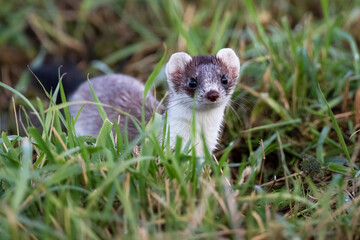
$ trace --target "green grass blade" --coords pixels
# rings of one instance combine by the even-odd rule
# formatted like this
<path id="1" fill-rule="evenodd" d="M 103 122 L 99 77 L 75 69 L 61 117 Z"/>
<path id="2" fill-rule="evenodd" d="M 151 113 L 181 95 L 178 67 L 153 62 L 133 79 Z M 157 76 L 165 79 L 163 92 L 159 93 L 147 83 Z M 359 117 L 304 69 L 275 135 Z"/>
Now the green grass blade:
<path id="1" fill-rule="evenodd" d="M 54 157 L 53 153 L 49 147 L 50 147 L 49 144 L 44 141 L 41 135 L 37 129 L 35 128 L 29 128 L 28 131 L 31 137 L 33 137 L 36 142 L 36 145 L 44 152 L 51 162 L 53 162 L 55 161 L 55 157 Z"/>
<path id="2" fill-rule="evenodd" d="M 114 149 L 115 145 L 113 144 L 115 144 L 112 131 L 113 125 L 108 119 L 105 119 L 103 124 L 101 128 L 98 136 L 96 142 L 96 146 L 98 146 L 110 149 Z"/>
<path id="3" fill-rule="evenodd" d="M 342 134 L 342 133 L 335 117 L 328 103 L 327 102 L 325 97 L 322 92 L 320 88 L 320 86 L 318 86 L 318 89 L 321 94 L 323 100 L 327 106 L 328 108 L 328 112 L 332 121 L 333 125 L 333 127 L 335 130 L 344 152 L 348 160 L 350 161 L 351 158 L 347 147 L 343 137 Z M 350 166 L 353 172 L 353 167 L 351 162 L 350 165 Z"/>
<path id="4" fill-rule="evenodd" d="M 328 134 L 330 130 L 330 127 L 325 126 L 322 130 L 319 138 L 317 143 L 316 152 L 317 160 L 320 161 L 320 162 L 323 166 L 325 162 L 324 159 L 324 154 L 325 154 L 323 145 Z"/>
<path id="5" fill-rule="evenodd" d="M 18 95 L 31 109 L 34 113 L 38 119 L 42 126 L 44 126 L 43 120 L 42 119 L 39 114 L 35 108 L 27 98 L 22 94 L 18 91 L 9 86 L 2 82 L 0 82 L 0 86 L 10 91 L 16 95 Z"/>
<path id="6" fill-rule="evenodd" d="M 145 126 L 145 104 L 147 95 L 149 91 L 153 84 L 156 77 L 159 73 L 164 63 L 166 55 L 166 48 L 160 60 L 155 67 L 155 68 L 147 80 L 145 84 L 144 91 L 142 106 L 142 121 L 143 129 Z"/>
<path id="7" fill-rule="evenodd" d="M 17 179 L 15 191 L 14 196 L 12 200 L 12 208 L 16 211 L 18 211 L 20 206 L 24 200 L 25 195 L 26 197 L 28 187 L 30 186 L 30 170 L 32 162 L 32 146 L 28 139 L 24 138 L 21 145 L 22 151 L 23 151 L 21 160 L 22 164 L 21 165 L 23 166 L 18 169 L 18 179 Z"/>
<path id="8" fill-rule="evenodd" d="M 91 93 L 94 100 L 94 102 L 99 103 L 96 105 L 99 113 L 103 121 L 108 118 L 103 106 L 100 101 L 98 97 L 97 97 L 95 92 L 91 84 L 91 82 L 88 78 L 88 82 Z"/>
<path id="9" fill-rule="evenodd" d="M 252 128 L 242 131 L 244 133 L 259 131 L 261 130 L 272 129 L 289 125 L 294 125 L 300 123 L 301 123 L 301 119 L 297 118 L 299 119 L 296 119 L 288 121 L 284 121 L 276 123 L 269 124 L 256 127 Z"/>
<path id="10" fill-rule="evenodd" d="M 69 140 L 69 144 L 70 148 L 76 147 L 75 146 L 75 141 L 73 135 L 73 128 L 71 122 L 71 118 L 68 107 L 64 107 L 64 111 L 66 123 L 67 133 Z M 65 94 L 64 87 L 63 89 L 62 79 L 60 75 L 60 70 L 59 72 L 59 83 L 57 88 L 61 89 L 60 90 L 60 94 L 62 102 L 62 103 L 66 103 L 67 101 Z M 81 112 L 81 109 L 80 110 Z"/>

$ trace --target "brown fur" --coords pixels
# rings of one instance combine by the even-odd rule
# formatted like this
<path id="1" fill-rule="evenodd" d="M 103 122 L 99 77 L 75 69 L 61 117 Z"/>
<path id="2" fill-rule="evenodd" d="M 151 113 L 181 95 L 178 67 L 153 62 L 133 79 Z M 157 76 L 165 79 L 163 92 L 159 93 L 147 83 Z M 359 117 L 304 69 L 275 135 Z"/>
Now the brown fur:
<path id="1" fill-rule="evenodd" d="M 95 92 L 101 103 L 110 105 L 132 115 L 141 122 L 141 113 L 144 90 L 144 85 L 136 79 L 122 74 L 109 74 L 111 75 L 102 76 L 92 79 L 91 84 Z M 103 121 L 97 109 L 96 105 L 86 103 L 77 120 L 78 124 L 86 131 L 87 135 L 97 136 L 101 128 Z M 94 101 L 90 90 L 88 82 L 84 82 L 73 95 L 70 101 Z M 128 126 L 127 128 L 129 139 L 131 140 L 138 135 L 138 131 L 129 117 L 120 114 L 120 131 L 121 129 L 123 134 L 126 121 Z M 150 120 L 151 116 L 158 104 L 158 102 L 150 92 L 146 98 L 145 111 L 145 119 L 147 123 Z M 116 110 L 106 107 L 104 107 L 106 113 L 110 121 L 117 122 L 119 114 Z M 82 105 L 83 104 L 75 104 L 70 106 L 70 114 L 75 117 Z"/>

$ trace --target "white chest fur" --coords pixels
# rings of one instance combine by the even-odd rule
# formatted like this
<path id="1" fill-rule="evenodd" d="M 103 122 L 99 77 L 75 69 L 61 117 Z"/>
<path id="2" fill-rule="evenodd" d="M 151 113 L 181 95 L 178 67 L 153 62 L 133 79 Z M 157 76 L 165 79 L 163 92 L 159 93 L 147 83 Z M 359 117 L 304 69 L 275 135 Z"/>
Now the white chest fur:
<path id="1" fill-rule="evenodd" d="M 197 156 L 204 156 L 204 152 L 203 143 L 201 135 L 204 134 L 206 146 L 211 154 L 214 151 L 218 142 L 219 135 L 222 125 L 226 103 L 223 103 L 215 108 L 211 108 L 195 112 L 196 130 L 195 140 L 196 152 Z M 168 108 L 168 113 L 167 126 L 170 131 L 170 146 L 173 147 L 175 146 L 176 136 L 182 137 L 183 141 L 183 146 L 192 139 L 192 109 L 187 106 L 179 104 L 169 109 Z"/>

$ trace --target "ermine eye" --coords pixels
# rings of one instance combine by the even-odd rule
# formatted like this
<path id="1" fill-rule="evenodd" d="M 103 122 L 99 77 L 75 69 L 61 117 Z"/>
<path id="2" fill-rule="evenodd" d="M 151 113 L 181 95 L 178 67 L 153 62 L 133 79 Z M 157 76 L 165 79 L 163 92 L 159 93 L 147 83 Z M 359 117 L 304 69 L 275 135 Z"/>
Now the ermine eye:
<path id="1" fill-rule="evenodd" d="M 228 81 L 225 75 L 224 74 L 221 78 L 221 83 L 225 85 L 229 82 Z"/>
<path id="2" fill-rule="evenodd" d="M 188 84 L 189 87 L 192 88 L 196 88 L 198 84 L 196 80 L 194 79 L 196 78 L 190 78 Z"/>

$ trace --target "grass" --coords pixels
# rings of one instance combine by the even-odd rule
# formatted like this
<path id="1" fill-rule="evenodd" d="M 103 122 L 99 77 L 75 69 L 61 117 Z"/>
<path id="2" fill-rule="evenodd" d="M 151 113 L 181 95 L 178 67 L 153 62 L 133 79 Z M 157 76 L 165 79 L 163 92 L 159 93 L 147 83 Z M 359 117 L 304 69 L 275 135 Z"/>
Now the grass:
<path id="1" fill-rule="evenodd" d="M 19 48 L 24 58 L 20 63 L 2 59 L 2 80 L 0 84 L 1 114 L 10 124 L 1 124 L 0 149 L 0 232 L 2 239 L 209 239 L 227 238 L 234 239 L 356 239 L 360 238 L 359 150 L 360 98 L 359 89 L 358 12 L 359 1 L 328 1 L 293 3 L 286 1 L 226 1 L 222 3 L 206 0 L 191 4 L 180 1 L 109 1 L 102 3 L 85 0 L 76 5 L 62 6 L 44 0 L 29 4 L 16 11 L 15 3 L 9 1 L 0 8 L 0 47 L 5 46 L 11 48 L 10 55 L 16 57 Z M 217 161 L 207 154 L 204 171 L 197 171 L 195 158 L 181 151 L 181 138 L 173 151 L 156 140 L 157 133 L 162 130 L 161 120 L 155 117 L 148 126 L 141 122 L 142 135 L 135 141 L 129 142 L 121 135 L 117 124 L 106 120 L 98 139 L 74 135 L 74 122 L 67 110 L 68 104 L 61 84 L 44 98 L 33 97 L 27 73 L 19 74 L 17 70 L 26 61 L 40 62 L 44 60 L 39 50 L 65 57 L 69 50 L 82 60 L 86 70 L 92 76 L 100 73 L 103 67 L 148 80 L 146 91 L 156 84 L 158 96 L 163 96 L 167 88 L 161 69 L 171 52 L 186 51 L 193 55 L 215 53 L 222 47 L 233 47 L 241 59 L 241 78 L 226 115 L 221 142 L 215 154 Z M 113 140 L 110 134 L 112 123 L 118 133 Z M 64 103 L 55 105 L 59 96 Z M 29 34 L 29 27 L 36 36 Z"/>

